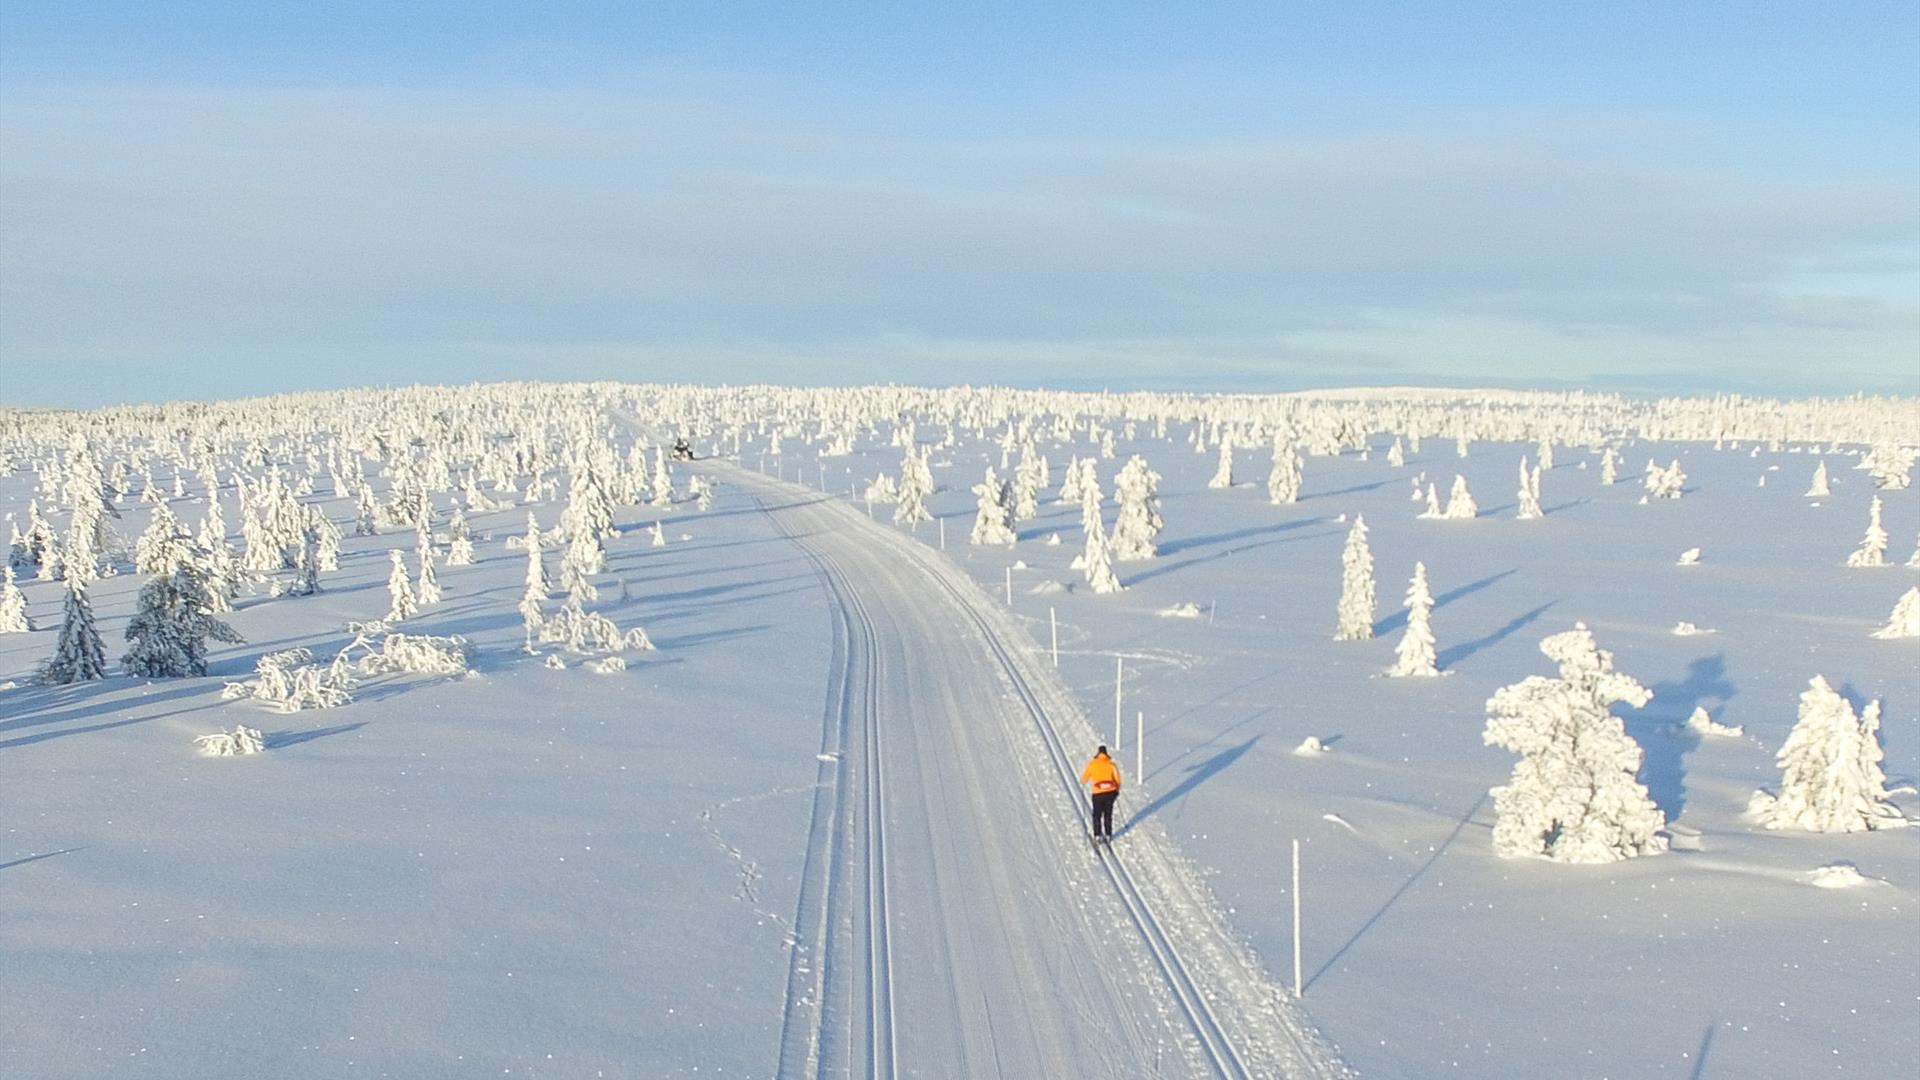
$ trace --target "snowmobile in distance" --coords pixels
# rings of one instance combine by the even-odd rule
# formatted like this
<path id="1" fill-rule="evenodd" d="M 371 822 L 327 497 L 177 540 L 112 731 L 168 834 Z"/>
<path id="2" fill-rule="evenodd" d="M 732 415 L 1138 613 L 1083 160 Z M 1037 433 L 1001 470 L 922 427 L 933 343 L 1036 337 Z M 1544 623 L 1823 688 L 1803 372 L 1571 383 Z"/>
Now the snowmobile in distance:
<path id="1" fill-rule="evenodd" d="M 691 461 L 695 460 L 694 452 L 685 438 L 677 438 L 674 442 L 670 452 L 670 459 L 677 461 Z"/>

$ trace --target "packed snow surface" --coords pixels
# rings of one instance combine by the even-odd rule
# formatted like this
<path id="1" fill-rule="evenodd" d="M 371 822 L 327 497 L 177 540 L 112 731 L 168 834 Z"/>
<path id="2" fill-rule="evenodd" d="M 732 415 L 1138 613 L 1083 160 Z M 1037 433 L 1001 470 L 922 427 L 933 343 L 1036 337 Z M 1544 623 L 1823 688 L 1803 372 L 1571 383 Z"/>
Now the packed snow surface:
<path id="1" fill-rule="evenodd" d="M 1913 403 L 1623 403 L 1579 395 L 1366 391 L 1266 397 L 515 386 L 319 394 L 182 411 L 0 415 L 0 504 L 29 550 L 59 552 L 97 466 L 114 510 L 87 587 L 110 677 L 50 686 L 32 681 L 61 632 L 67 585 L 25 564 L 16 579 L 34 630 L 0 631 L 0 992 L 0 1074 L 41 1077 L 906 1075 L 1321 1076 L 1886 1076 L 1920 1069 L 1920 829 L 1770 830 L 1745 812 L 1754 789 L 1781 790 L 1780 750 L 1816 674 L 1860 713 L 1873 700 L 1890 812 L 1915 818 L 1917 639 L 1874 637 L 1913 580 L 1920 493 L 1901 483 L 1920 419 Z M 1538 645 L 1580 622 L 1649 698 L 1617 710 L 1669 840 L 1625 861 L 1587 867 L 1497 855 L 1493 798 L 1516 757 L 1481 740 L 1495 692 L 1556 671 Z M 204 677 L 134 679 L 119 664 L 141 586 L 131 550 L 164 505 L 190 531 L 206 518 L 213 482 L 240 584 L 223 619 L 245 642 L 208 641 Z M 415 591 L 392 663 L 354 664 L 351 692 L 279 713 L 275 686 L 225 699 L 223 685 L 321 672 L 392 607 L 393 550 Z M 1147 531 L 1136 488 L 1119 592 L 1095 592 L 1075 566 L 1091 521 L 1114 528 L 1116 475 L 1136 454 L 1157 474 Z M 1076 775 L 1096 742 L 1109 743 L 1125 777 L 1111 852 L 1091 847 Z M 1386 678 L 1409 622 L 1401 595 L 1424 563 L 1439 679 Z M 1347 538 L 1363 516 L 1372 575 L 1370 633 L 1339 641 Z M 1052 478 L 1000 518 L 981 478 L 1014 476 L 1044 457 Z M 1217 476 L 1265 477 L 1278 444 L 1299 454 L 1297 502 Z M 1303 999 L 1292 996 L 1291 840 L 1302 841 Z M 1471 515 L 1422 520 L 1429 487 L 1483 493 Z M 205 757 L 197 738 L 257 729 L 259 753 Z M 1512 474 L 1539 461 L 1539 519 L 1517 517 Z M 1105 498 L 1059 498 L 1072 457 L 1087 460 Z M 1823 463 L 1828 490 L 1817 502 L 1759 475 L 1810 476 Z M 463 507 L 472 562 L 450 559 L 454 507 Z M 681 433 L 702 460 L 666 462 L 658 449 Z M 863 499 L 875 486 L 906 496 L 909 511 Z M 529 545 L 554 578 L 529 588 Z M 1680 569 L 1673 555 L 1697 544 L 1714 557 Z M 420 601 L 423 550 L 441 597 Z"/>

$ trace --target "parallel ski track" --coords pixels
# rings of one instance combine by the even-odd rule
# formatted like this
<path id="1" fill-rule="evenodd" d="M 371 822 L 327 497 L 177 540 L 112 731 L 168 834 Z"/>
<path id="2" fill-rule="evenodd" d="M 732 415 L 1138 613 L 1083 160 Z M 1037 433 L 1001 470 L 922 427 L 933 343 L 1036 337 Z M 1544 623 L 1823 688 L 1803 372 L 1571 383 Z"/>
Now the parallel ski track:
<path id="1" fill-rule="evenodd" d="M 812 942 L 798 942 L 790 958 L 778 1072 L 780 1076 L 826 1076 L 835 1072 L 829 1058 L 835 1019 L 826 999 L 833 981 L 834 951 L 830 939 L 839 923 L 844 851 L 852 845 L 849 833 L 856 824 L 846 797 L 856 782 L 864 794 L 859 821 L 864 840 L 863 913 L 866 959 L 864 1017 L 867 1027 L 867 1076 L 888 1080 L 897 1073 L 893 972 L 887 894 L 884 782 L 877 705 L 881 677 L 876 629 L 856 590 L 849 588 L 839 565 L 790 529 L 777 515 L 767 512 L 776 529 L 803 552 L 831 595 L 834 624 L 833 673 L 823 725 L 821 787 L 816 790 L 798 917 L 812 927 Z M 861 753 L 858 774 L 846 752 L 857 710 Z M 832 771 L 832 795 L 828 795 L 825 778 Z"/>
<path id="2" fill-rule="evenodd" d="M 1229 1080 L 1249 1080 L 1256 1075 L 1247 1066 L 1156 917 L 1119 853 L 1108 849 L 1098 853 L 1100 863 L 1192 1027 L 1206 1057 L 1217 1073 Z M 1030 714 L 1048 748 L 1056 774 L 1073 805 L 1080 807 L 1091 829 L 1090 811 L 1080 790 L 1077 770 L 1060 734 L 1023 671 L 997 633 L 973 602 L 944 573 L 930 573 L 974 624 Z"/>

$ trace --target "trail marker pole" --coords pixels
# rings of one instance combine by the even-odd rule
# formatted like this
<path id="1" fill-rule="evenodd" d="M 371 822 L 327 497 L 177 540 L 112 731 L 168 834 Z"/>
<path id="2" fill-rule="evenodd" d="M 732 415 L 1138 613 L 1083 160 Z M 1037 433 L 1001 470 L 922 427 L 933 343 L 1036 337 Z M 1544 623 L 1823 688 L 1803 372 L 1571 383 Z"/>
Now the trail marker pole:
<path id="1" fill-rule="evenodd" d="M 1300 843 L 1296 837 L 1292 842 L 1292 920 L 1293 942 L 1293 979 L 1296 998 L 1303 997 L 1302 970 L 1301 931 Z"/>
<path id="2" fill-rule="evenodd" d="M 1119 748 L 1122 732 L 1122 722 L 1123 670 L 1124 658 L 1116 656 L 1116 677 L 1114 703 L 1114 717 L 1115 749 Z"/>
<path id="3" fill-rule="evenodd" d="M 1053 667 L 1057 670 L 1059 665 L 1058 660 L 1058 634 L 1056 609 L 1050 605 L 1049 613 L 1052 661 Z"/>

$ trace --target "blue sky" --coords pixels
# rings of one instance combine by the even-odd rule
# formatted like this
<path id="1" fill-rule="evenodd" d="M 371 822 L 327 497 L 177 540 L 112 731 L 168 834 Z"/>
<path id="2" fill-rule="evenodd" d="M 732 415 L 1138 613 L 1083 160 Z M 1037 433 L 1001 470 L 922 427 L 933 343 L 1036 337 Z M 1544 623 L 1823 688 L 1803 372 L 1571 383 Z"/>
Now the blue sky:
<path id="1" fill-rule="evenodd" d="M 1920 393 L 1920 17 L 1915 4 L 1673 4 L 819 5 L 350 5 L 0 3 L 0 403 L 81 405 L 375 383 L 535 377 L 1285 389 L 1348 384 L 1582 386 L 1631 392 Z"/>

